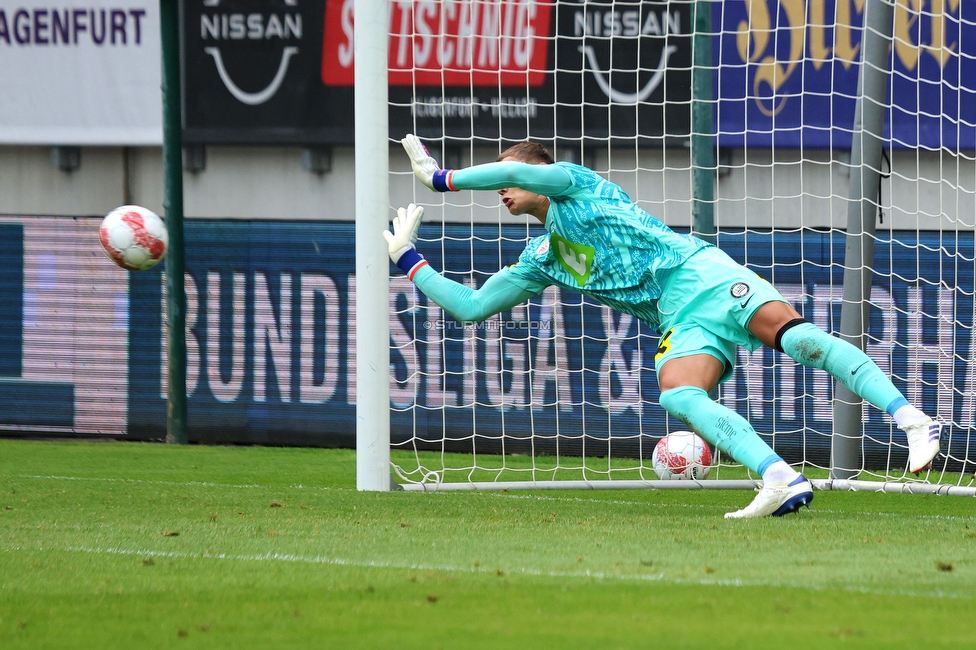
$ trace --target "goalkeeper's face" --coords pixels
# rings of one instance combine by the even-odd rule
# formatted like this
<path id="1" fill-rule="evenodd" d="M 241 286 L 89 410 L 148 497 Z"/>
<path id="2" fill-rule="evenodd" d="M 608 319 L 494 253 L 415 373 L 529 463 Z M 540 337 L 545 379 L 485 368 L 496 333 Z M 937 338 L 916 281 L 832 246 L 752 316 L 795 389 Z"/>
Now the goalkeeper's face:
<path id="1" fill-rule="evenodd" d="M 502 203 L 511 214 L 516 216 L 526 214 L 533 215 L 544 224 L 550 203 L 546 196 L 538 194 L 519 188 L 505 188 L 498 190 Z"/>
<path id="2" fill-rule="evenodd" d="M 498 190 L 502 203 L 510 213 L 515 216 L 529 214 L 535 217 L 544 224 L 550 203 L 548 197 L 521 188 L 513 187 Z M 510 156 L 502 159 L 502 161 L 512 160 L 522 162 L 529 162 L 516 157 Z"/>

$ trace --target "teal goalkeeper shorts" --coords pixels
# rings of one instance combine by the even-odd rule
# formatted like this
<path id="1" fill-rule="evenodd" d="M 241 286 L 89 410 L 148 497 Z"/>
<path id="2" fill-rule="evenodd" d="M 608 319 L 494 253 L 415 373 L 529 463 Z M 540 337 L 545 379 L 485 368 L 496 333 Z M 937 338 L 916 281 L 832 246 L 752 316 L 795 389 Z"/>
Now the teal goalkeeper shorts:
<path id="1" fill-rule="evenodd" d="M 749 269 L 739 264 L 718 248 L 704 248 L 670 272 L 658 304 L 662 334 L 655 358 L 655 366 L 657 373 L 669 359 L 705 353 L 717 357 L 726 367 L 719 382 L 724 382 L 733 374 L 738 345 L 752 351 L 763 344 L 748 329 L 748 325 L 755 312 L 764 304 L 775 301 L 787 302 L 785 298 L 768 282 Z"/>

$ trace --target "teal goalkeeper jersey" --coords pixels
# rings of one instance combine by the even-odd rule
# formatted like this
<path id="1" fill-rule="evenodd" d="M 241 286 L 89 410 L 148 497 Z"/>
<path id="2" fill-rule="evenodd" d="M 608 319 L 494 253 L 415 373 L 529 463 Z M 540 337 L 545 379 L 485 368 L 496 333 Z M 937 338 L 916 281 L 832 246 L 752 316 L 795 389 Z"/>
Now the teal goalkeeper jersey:
<path id="1" fill-rule="evenodd" d="M 659 324 L 657 304 L 667 272 L 710 244 L 693 236 L 677 233 L 636 205 L 620 187 L 582 166 L 562 162 L 547 166 L 503 161 L 454 171 L 452 181 L 455 189 L 497 189 L 512 185 L 548 196 L 551 203 L 544 226 L 549 234 L 531 239 L 516 264 L 508 269 L 508 277 L 526 290 L 537 292 L 549 284 L 578 291 L 616 310 L 636 316 L 652 327 Z"/>

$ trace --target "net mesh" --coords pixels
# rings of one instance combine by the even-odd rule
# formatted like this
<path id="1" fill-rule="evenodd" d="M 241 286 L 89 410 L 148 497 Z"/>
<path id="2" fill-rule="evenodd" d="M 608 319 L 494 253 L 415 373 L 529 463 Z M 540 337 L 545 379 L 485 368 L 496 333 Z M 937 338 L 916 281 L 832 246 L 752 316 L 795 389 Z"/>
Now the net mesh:
<path id="1" fill-rule="evenodd" d="M 557 159 L 585 164 L 621 186 L 640 206 L 679 232 L 697 232 L 700 193 L 691 136 L 707 135 L 715 147 L 708 177 L 714 194 L 704 200 L 715 224 L 715 243 L 776 287 L 804 317 L 828 332 L 839 332 L 852 175 L 861 173 L 851 162 L 864 3 L 730 3 L 578 2 L 445 0 L 437 3 L 397 3 L 391 18 L 391 122 L 419 135 L 445 169 L 491 161 L 511 143 L 527 137 L 548 144 Z M 395 476 L 403 483 L 585 481 L 647 482 L 657 478 L 650 463 L 655 442 L 671 431 L 687 428 L 661 409 L 654 367 L 659 335 L 645 324 L 573 292 L 551 287 L 538 297 L 478 324 L 459 324 L 400 275 L 391 280 L 391 424 Z M 961 2 L 895 6 L 881 183 L 864 191 L 877 205 L 864 348 L 911 402 L 945 423 L 943 454 L 927 474 L 908 475 L 906 438 L 882 411 L 864 404 L 860 478 L 973 486 L 976 349 L 973 234 L 976 222 L 976 14 Z M 824 371 L 808 369 L 769 349 L 739 350 L 734 376 L 716 390 L 715 399 L 742 414 L 783 459 L 808 471 L 830 471 L 834 382 Z M 431 193 L 413 179 L 406 156 L 397 149 L 391 153 L 391 194 L 398 205 L 413 201 L 427 206 L 418 248 L 443 275 L 475 289 L 504 265 L 514 264 L 528 239 L 545 231 L 534 219 L 508 215 L 492 192 Z M 693 94 L 695 49 L 708 46 L 707 95 Z M 710 479 L 747 476 L 731 459 L 716 452 Z M 707 106 L 708 124 L 696 127 L 694 104 Z M 693 38 L 695 24 L 707 38 Z"/>

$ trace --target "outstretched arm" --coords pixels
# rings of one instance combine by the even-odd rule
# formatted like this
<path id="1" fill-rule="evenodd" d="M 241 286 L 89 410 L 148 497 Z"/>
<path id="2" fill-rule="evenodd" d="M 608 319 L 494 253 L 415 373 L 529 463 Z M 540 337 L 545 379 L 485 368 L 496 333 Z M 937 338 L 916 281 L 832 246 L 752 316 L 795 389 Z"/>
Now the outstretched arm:
<path id="1" fill-rule="evenodd" d="M 420 253 L 416 251 L 415 245 L 424 207 L 411 204 L 406 208 L 400 208 L 392 223 L 394 232 L 386 231 L 382 234 L 388 243 L 391 260 L 411 279 L 424 294 L 461 322 L 479 322 L 493 315 L 504 311 L 538 294 L 525 288 L 513 279 L 513 272 L 506 268 L 491 276 L 480 289 L 472 289 L 462 284 L 443 277 L 434 271 Z"/>
<path id="2" fill-rule="evenodd" d="M 571 175 L 564 169 L 553 164 L 532 164 L 514 161 L 504 161 L 483 164 L 464 169 L 448 171 L 447 182 L 448 189 L 453 191 L 466 190 L 493 190 L 516 187 L 546 196 L 557 196 L 568 190 L 572 185 Z"/>
<path id="3" fill-rule="evenodd" d="M 467 190 L 493 190 L 516 187 L 547 196 L 557 196 L 571 188 L 573 182 L 569 172 L 559 166 L 509 161 L 487 163 L 460 170 L 441 169 L 416 136 L 408 134 L 401 142 L 411 159 L 412 167 L 417 178 L 432 190 L 441 192 Z"/>
<path id="4" fill-rule="evenodd" d="M 537 294 L 527 290 L 512 280 L 510 268 L 506 267 L 489 277 L 480 289 L 472 289 L 462 284 L 443 277 L 428 265 L 419 269 L 413 278 L 414 283 L 426 295 L 460 322 L 480 322 L 493 315 L 500 313 L 526 301 Z"/>

